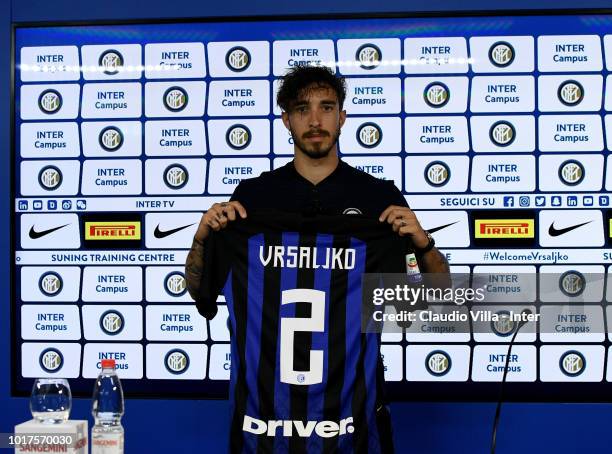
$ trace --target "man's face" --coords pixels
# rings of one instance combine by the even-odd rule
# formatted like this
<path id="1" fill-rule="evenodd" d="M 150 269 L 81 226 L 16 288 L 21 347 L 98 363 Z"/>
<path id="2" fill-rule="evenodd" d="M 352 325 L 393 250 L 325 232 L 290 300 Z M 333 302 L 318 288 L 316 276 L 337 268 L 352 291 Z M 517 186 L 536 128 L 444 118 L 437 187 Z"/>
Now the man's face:
<path id="1" fill-rule="evenodd" d="M 283 112 L 282 118 L 285 125 L 289 130 L 293 139 L 295 147 L 312 159 L 319 159 L 327 156 L 335 148 L 340 133 L 340 129 L 344 123 L 346 116 L 346 111 L 341 111 L 335 91 L 328 87 L 311 86 L 301 92 L 297 100 L 293 105 L 290 112 Z"/>

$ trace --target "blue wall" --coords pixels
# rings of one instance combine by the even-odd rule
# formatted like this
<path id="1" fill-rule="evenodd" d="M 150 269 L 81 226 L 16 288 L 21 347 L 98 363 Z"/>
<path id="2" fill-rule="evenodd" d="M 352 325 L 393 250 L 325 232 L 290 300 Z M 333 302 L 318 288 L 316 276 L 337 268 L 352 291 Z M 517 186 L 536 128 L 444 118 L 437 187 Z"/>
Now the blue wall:
<path id="1" fill-rule="evenodd" d="M 0 77 L 0 151 L 0 183 L 4 197 L 0 197 L 0 213 L 4 214 L 3 233 L 0 237 L 0 250 L 4 251 L 0 266 L 0 352 L 0 433 L 12 431 L 13 425 L 30 418 L 27 399 L 10 398 L 10 356 L 9 231 L 10 189 L 9 185 L 10 151 L 10 76 L 9 67 L 11 22 L 149 19 L 184 17 L 239 16 L 372 12 L 374 3 L 377 12 L 479 10 L 491 9 L 491 3 L 484 0 L 467 0 L 463 2 L 421 0 L 410 2 L 395 0 L 370 1 L 362 0 L 311 0 L 307 2 L 284 2 L 277 0 L 226 0 L 215 5 L 214 10 L 205 1 L 189 0 L 106 0 L 95 2 L 71 0 L 0 0 L 0 54 L 5 56 Z M 612 451 L 608 436 L 612 412 L 612 405 L 583 404 L 508 404 L 504 407 L 498 442 L 498 453 L 596 453 Z M 226 401 L 187 401 L 131 400 L 126 403 L 126 448 L 128 453 L 161 453 L 224 452 L 228 434 L 227 422 L 228 406 Z M 399 453 L 464 453 L 475 454 L 487 452 L 494 409 L 494 404 L 429 404 L 397 403 L 392 406 L 396 443 Z M 569 0 L 544 1 L 514 0 L 496 7 L 504 9 L 599 8 L 612 8 L 611 0 L 590 0 L 579 3 Z M 72 419 L 89 418 L 89 400 L 75 398 Z"/>

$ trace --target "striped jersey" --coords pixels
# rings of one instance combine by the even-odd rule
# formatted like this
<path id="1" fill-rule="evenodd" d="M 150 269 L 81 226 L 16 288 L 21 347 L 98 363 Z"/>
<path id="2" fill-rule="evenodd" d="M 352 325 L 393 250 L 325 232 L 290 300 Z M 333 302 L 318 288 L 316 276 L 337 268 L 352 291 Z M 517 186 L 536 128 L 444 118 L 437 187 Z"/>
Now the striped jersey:
<path id="1" fill-rule="evenodd" d="M 231 367 L 229 396 L 231 404 L 230 452 L 235 453 L 333 453 L 382 453 L 376 414 L 383 401 L 383 371 L 380 353 L 380 334 L 362 332 L 362 273 L 406 272 L 405 257 L 409 241 L 394 233 L 388 224 L 357 215 L 307 217 L 296 213 L 249 213 L 247 219 L 233 221 L 223 230 L 211 233 L 205 243 L 204 267 L 197 306 L 200 313 L 208 319 L 215 316 L 217 296 L 223 292 L 228 306 L 231 335 Z"/>

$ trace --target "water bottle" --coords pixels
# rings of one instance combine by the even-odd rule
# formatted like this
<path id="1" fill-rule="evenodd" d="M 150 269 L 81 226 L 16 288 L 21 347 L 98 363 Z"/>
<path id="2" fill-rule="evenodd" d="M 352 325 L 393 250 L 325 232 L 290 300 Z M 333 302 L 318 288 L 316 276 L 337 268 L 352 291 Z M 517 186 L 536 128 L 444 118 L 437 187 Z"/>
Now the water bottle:
<path id="1" fill-rule="evenodd" d="M 92 411 L 95 421 L 92 431 L 91 439 L 92 441 L 92 454 L 124 454 L 124 430 L 121 424 L 121 418 L 124 412 L 124 404 L 123 393 L 120 381 L 115 369 L 115 360 L 110 359 L 100 361 L 102 370 L 97 379 L 94 387 Z"/>
<path id="2" fill-rule="evenodd" d="M 68 419 L 71 407 L 71 393 L 68 381 L 64 379 L 40 378 L 35 381 L 33 387 L 30 400 L 30 408 L 33 418 L 42 423 L 49 424 L 60 424 Z"/>

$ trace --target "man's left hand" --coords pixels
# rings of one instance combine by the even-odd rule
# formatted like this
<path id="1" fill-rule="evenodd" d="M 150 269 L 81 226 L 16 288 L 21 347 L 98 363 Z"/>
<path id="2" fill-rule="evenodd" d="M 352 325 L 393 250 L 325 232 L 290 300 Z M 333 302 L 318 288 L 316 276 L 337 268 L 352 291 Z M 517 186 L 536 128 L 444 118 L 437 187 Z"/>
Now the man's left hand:
<path id="1" fill-rule="evenodd" d="M 379 217 L 380 222 L 387 222 L 392 225 L 393 231 L 398 233 L 401 236 L 410 236 L 414 245 L 418 248 L 425 248 L 429 242 L 429 240 L 424 230 L 421 226 L 415 214 L 410 208 L 401 206 L 391 205 L 385 209 Z"/>

